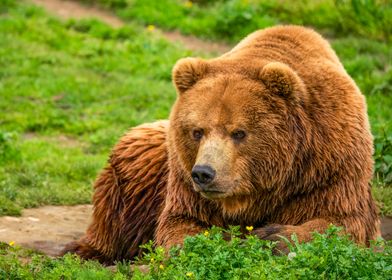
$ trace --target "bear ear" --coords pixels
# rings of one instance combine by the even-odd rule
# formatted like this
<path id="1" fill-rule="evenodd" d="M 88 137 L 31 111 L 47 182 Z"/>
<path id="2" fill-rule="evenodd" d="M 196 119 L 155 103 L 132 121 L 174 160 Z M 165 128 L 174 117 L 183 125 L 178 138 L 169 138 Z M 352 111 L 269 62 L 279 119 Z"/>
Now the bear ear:
<path id="1" fill-rule="evenodd" d="M 184 58 L 179 60 L 175 65 L 172 72 L 172 76 L 173 82 L 179 94 L 181 94 L 192 87 L 196 82 L 203 78 L 203 77 L 207 72 L 207 62 L 201 59 L 188 57 L 189 58 Z"/>
<path id="2" fill-rule="evenodd" d="M 259 77 L 270 91 L 276 94 L 283 96 L 294 96 L 299 93 L 304 92 L 305 86 L 303 82 L 296 72 L 287 65 L 283 63 L 277 62 L 271 62 L 264 66 L 262 70 L 259 75 Z"/>

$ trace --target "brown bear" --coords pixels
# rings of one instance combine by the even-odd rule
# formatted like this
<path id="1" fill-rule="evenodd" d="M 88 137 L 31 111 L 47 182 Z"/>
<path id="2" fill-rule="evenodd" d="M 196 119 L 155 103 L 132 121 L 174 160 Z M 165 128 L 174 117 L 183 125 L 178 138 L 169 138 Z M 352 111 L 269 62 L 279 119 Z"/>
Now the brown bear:
<path id="1" fill-rule="evenodd" d="M 253 233 L 264 239 L 277 240 L 278 236 L 290 237 L 295 232 L 301 242 L 310 240 L 312 231 L 322 232 L 332 223 L 343 227 L 356 242 L 365 244 L 380 235 L 377 210 L 371 194 L 370 183 L 373 165 L 372 154 L 372 141 L 366 109 L 365 98 L 345 70 L 327 41 L 311 29 L 295 26 L 279 26 L 258 31 L 248 36 L 229 52 L 215 59 L 184 58 L 178 61 L 173 70 L 173 81 L 179 96 L 172 109 L 170 120 L 137 127 L 124 136 L 114 149 L 107 168 L 102 172 L 95 185 L 93 221 L 84 237 L 68 246 L 65 252 L 74 252 L 85 258 L 94 258 L 106 263 L 125 258 L 129 259 L 141 253 L 138 246 L 153 238 L 156 244 L 167 248 L 175 244 L 181 244 L 185 236 L 197 234 L 214 225 L 225 228 L 231 225 L 254 226 Z"/>

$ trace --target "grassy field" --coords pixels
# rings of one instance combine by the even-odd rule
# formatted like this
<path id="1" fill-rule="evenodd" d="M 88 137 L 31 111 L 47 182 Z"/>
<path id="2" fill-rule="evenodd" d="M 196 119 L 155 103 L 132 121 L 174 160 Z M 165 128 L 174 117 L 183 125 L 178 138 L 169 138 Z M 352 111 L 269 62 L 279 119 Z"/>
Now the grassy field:
<path id="1" fill-rule="evenodd" d="M 167 23 L 177 10 L 189 12 L 177 17 L 174 23 L 184 32 L 181 20 L 188 19 L 185 25 L 199 26 L 203 18 L 195 17 L 200 14 L 211 15 L 223 9 L 231 9 L 237 14 L 246 6 L 244 1 L 216 1 L 214 5 L 201 6 L 181 1 L 174 5 L 175 1 L 151 1 L 151 13 L 144 12 L 147 4 L 143 1 L 129 1 L 126 8 L 121 10 L 124 17 L 133 17 L 132 11 L 138 11 L 135 21 L 130 21 L 126 27 L 115 30 L 97 20 L 68 21 L 64 23 L 44 13 L 41 9 L 11 0 L 1 3 L 0 32 L 0 91 L 0 215 L 18 215 L 23 208 L 51 204 L 72 204 L 89 203 L 91 195 L 91 185 L 98 171 L 104 166 L 111 147 L 128 128 L 144 122 L 167 118 L 175 95 L 170 79 L 171 68 L 177 59 L 191 55 L 209 56 L 206 54 L 195 54 L 168 42 L 155 33 L 147 31 L 142 23 L 161 24 L 165 28 L 174 28 Z M 367 39 L 359 35 L 370 28 L 365 24 L 364 29 L 347 36 L 331 26 L 328 35 L 341 34 L 330 40 L 346 67 L 367 97 L 369 114 L 376 141 L 376 166 L 375 195 L 379 201 L 383 212 L 392 214 L 392 188 L 386 186 L 392 182 L 392 67 L 392 50 L 390 42 L 380 33 L 369 31 L 376 39 Z M 190 33 L 211 38 L 218 37 L 209 32 L 214 24 L 220 25 L 219 18 L 205 16 L 206 24 L 205 29 Z M 299 6 L 298 10 L 308 9 L 320 13 L 320 20 L 326 21 L 323 11 L 329 7 L 328 1 L 319 1 L 319 5 Z M 231 41 L 243 35 L 243 30 L 232 30 L 233 34 L 225 34 L 220 28 L 216 33 Z M 101 0 L 107 5 L 117 8 L 125 3 L 119 0 Z M 278 18 L 271 13 L 273 20 L 269 24 L 279 23 L 286 19 L 283 12 Z M 258 17 L 254 14 L 246 28 L 256 29 L 252 22 Z M 299 23 L 299 12 L 295 12 L 291 22 Z M 161 8 L 170 11 L 165 15 L 156 12 Z M 314 27 L 325 30 L 324 23 Z M 155 14 L 160 14 L 162 21 L 154 18 Z M 361 26 L 357 21 L 354 30 Z M 258 1 L 250 1 L 253 6 Z"/>
<path id="2" fill-rule="evenodd" d="M 192 53 L 178 48 L 159 37 L 149 33 L 143 27 L 130 25 L 116 31 L 98 21 L 83 21 L 62 23 L 46 15 L 41 9 L 23 4 L 10 4 L 2 6 L 3 13 L 0 18 L 0 95 L 0 214 L 19 214 L 21 209 L 47 204 L 77 204 L 90 202 L 92 181 L 105 163 L 112 146 L 127 129 L 140 123 L 167 118 L 175 94 L 170 80 L 171 68 L 176 60 Z"/>
<path id="3" fill-rule="evenodd" d="M 0 2 L 0 215 L 19 215 L 23 208 L 45 205 L 69 205 L 91 202 L 92 183 L 100 169 L 104 166 L 112 146 L 127 129 L 140 123 L 167 118 L 176 94 L 170 80 L 171 68 L 178 58 L 194 55 L 209 57 L 209 53 L 193 53 L 164 39 L 159 33 L 147 31 L 146 25 L 155 25 L 165 29 L 178 29 L 182 32 L 213 40 L 235 42 L 244 35 L 255 29 L 280 23 L 292 23 L 310 25 L 327 36 L 350 74 L 367 97 L 369 114 L 375 141 L 375 153 L 376 169 L 374 183 L 374 193 L 384 214 L 392 215 L 392 62 L 391 30 L 392 8 L 388 1 L 240 1 L 196 1 L 201 4 L 186 1 L 95 0 L 129 21 L 124 28 L 114 29 L 96 20 L 69 21 L 61 22 L 38 8 L 21 1 L 5 0 Z M 66 280 L 78 275 L 84 279 L 124 279 L 130 276 L 127 266 L 120 266 L 118 274 L 112 273 L 94 263 L 81 264 L 79 260 L 69 257 L 56 261 L 2 244 L 0 248 L 0 278 L 47 276 L 45 268 L 67 274 Z M 350 245 L 350 252 L 357 252 L 363 261 L 358 265 L 365 267 L 372 261 L 371 276 L 385 270 L 391 271 L 390 251 L 388 260 Z M 190 279 L 185 270 L 192 265 L 188 262 L 197 251 L 188 250 L 191 257 L 184 257 L 181 268 L 169 262 L 163 264 L 174 269 L 166 275 L 180 275 L 177 279 Z M 304 250 L 307 259 L 301 259 L 303 267 L 306 262 L 315 264 L 309 271 L 317 271 L 317 264 L 324 260 L 311 257 L 322 248 L 318 245 Z M 259 257 L 280 264 L 283 272 L 288 263 L 287 258 L 282 260 L 260 255 Z M 34 255 L 34 262 L 28 265 L 18 263 L 18 259 Z M 159 274 L 151 274 L 151 280 L 163 276 L 160 266 L 153 266 Z M 326 278 L 345 274 L 325 272 Z M 227 253 L 221 261 L 228 261 L 231 255 Z M 349 256 L 340 252 L 342 262 Z M 301 266 L 299 261 L 292 271 Z M 351 273 L 359 269 L 355 265 Z"/>
<path id="4" fill-rule="evenodd" d="M 385 0 L 325 0 L 319 1 L 305 0 L 299 1 L 277 0 L 197 0 L 193 1 L 179 0 L 151 0 L 147 2 L 138 0 L 81 0 L 88 3 L 97 3 L 114 10 L 125 19 L 131 19 L 143 24 L 155 24 L 168 29 L 179 29 L 182 33 L 190 34 L 209 39 L 216 39 L 228 42 L 236 42 L 254 30 L 278 24 L 297 24 L 315 27 L 329 37 L 364 36 L 371 39 L 386 40 L 392 39 L 392 4 Z"/>

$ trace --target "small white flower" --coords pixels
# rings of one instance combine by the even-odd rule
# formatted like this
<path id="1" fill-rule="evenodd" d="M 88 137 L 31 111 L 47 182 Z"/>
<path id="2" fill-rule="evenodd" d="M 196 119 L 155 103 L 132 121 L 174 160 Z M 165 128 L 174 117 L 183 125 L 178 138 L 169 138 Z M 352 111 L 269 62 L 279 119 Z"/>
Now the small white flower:
<path id="1" fill-rule="evenodd" d="M 297 254 L 294 252 L 290 252 L 288 255 L 288 259 L 291 260 L 296 257 Z"/>

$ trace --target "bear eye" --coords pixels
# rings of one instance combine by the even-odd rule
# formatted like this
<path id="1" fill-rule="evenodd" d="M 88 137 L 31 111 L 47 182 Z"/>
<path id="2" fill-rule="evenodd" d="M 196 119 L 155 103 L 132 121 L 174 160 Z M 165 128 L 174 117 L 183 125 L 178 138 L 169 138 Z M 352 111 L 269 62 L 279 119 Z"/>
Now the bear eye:
<path id="1" fill-rule="evenodd" d="M 193 129 L 192 134 L 193 138 L 196 140 L 200 140 L 203 136 L 204 132 L 203 129 Z"/>
<path id="2" fill-rule="evenodd" d="M 245 138 L 246 134 L 243 130 L 238 130 L 234 131 L 231 135 L 231 137 L 235 140 L 241 140 Z"/>

